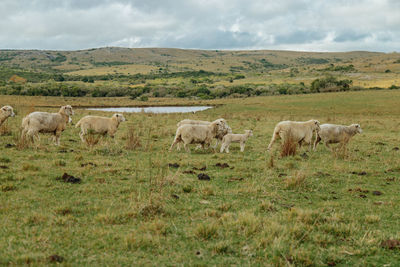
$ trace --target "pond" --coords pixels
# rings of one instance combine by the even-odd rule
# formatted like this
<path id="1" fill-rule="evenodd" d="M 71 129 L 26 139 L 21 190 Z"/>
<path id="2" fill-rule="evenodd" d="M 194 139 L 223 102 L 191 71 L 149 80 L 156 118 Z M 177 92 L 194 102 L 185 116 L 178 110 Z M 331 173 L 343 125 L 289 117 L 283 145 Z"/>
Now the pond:
<path id="1" fill-rule="evenodd" d="M 206 110 L 212 108 L 211 106 L 157 106 L 153 107 L 119 107 L 97 108 L 87 108 L 87 110 L 95 110 L 102 111 L 117 112 L 138 113 L 142 112 L 149 113 L 194 113 L 194 112 Z"/>

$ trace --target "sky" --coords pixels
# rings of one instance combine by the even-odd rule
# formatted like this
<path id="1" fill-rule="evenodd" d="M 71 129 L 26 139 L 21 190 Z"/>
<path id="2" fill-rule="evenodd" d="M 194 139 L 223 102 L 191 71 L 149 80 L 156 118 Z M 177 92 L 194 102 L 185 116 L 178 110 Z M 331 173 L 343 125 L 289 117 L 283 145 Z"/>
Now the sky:
<path id="1" fill-rule="evenodd" d="M 330 52 L 339 51 L 370 51 L 389 52 L 400 51 L 400 0 L 0 0 L 0 49 L 23 49 L 76 50 L 112 46 L 136 48 L 147 47 L 160 47 L 193 49 L 244 50 L 263 49 Z"/>

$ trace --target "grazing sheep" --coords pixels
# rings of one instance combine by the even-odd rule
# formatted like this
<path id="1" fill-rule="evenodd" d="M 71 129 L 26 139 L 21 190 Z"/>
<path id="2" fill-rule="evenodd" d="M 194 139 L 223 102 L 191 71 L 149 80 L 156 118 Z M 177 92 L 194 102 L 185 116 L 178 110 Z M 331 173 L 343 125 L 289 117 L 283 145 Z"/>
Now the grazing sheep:
<path id="1" fill-rule="evenodd" d="M 253 136 L 253 134 L 252 130 L 245 130 L 245 133 L 243 134 L 227 134 L 223 137 L 220 153 L 223 153 L 225 149 L 226 153 L 229 153 L 229 147 L 232 142 L 235 142 L 240 143 L 240 151 L 243 152 L 245 147 L 245 143 L 250 136 Z"/>
<path id="2" fill-rule="evenodd" d="M 0 110 L 0 126 L 5 122 L 8 117 L 14 117 L 15 115 L 13 111 L 13 108 L 10 106 L 3 106 Z"/>
<path id="3" fill-rule="evenodd" d="M 204 149 L 205 145 L 209 146 L 213 138 L 215 138 L 218 132 L 222 126 L 222 122 L 217 120 L 208 125 L 186 124 L 181 126 L 177 129 L 175 138 L 169 150 L 170 152 L 174 146 L 180 142 L 184 142 L 184 147 L 187 152 L 191 152 L 187 144 L 200 144 Z"/>
<path id="4" fill-rule="evenodd" d="M 221 127 L 219 127 L 218 131 L 215 138 L 216 138 L 216 142 L 213 148 L 216 148 L 218 145 L 219 141 L 222 141 L 223 138 L 226 134 L 231 133 L 232 133 L 232 130 L 227 123 L 225 119 L 221 118 L 218 119 L 212 122 L 206 121 L 196 120 L 186 119 L 181 121 L 176 125 L 179 127 L 183 125 L 209 125 L 214 122 L 218 122 L 217 121 L 221 123 Z M 177 149 L 180 150 L 180 145 L 179 143 Z"/>
<path id="5" fill-rule="evenodd" d="M 318 143 L 322 140 L 325 144 L 328 149 L 330 144 L 339 143 L 342 147 L 346 146 L 352 137 L 358 133 L 362 134 L 362 130 L 359 124 L 352 124 L 348 126 L 331 124 L 321 124 L 320 127 L 320 131 L 316 133 L 316 139 L 314 143 L 314 151 Z"/>
<path id="6" fill-rule="evenodd" d="M 272 146 L 276 139 L 281 138 L 284 143 L 288 139 L 286 138 L 291 138 L 293 142 L 298 143 L 301 147 L 302 143 L 309 144 L 309 148 L 311 151 L 312 142 L 311 144 L 313 134 L 315 131 L 319 131 L 320 127 L 319 121 L 315 120 L 311 120 L 304 122 L 288 121 L 284 121 L 280 122 L 275 126 L 271 141 L 266 150 L 270 150 Z"/>
<path id="7" fill-rule="evenodd" d="M 54 141 L 56 145 L 60 145 L 60 138 L 61 132 L 65 130 L 67 124 L 71 120 L 70 115 L 71 117 L 74 113 L 72 108 L 69 104 L 61 107 L 58 113 L 38 112 L 34 112 L 27 115 L 22 121 L 22 138 L 29 136 L 33 142 L 35 136 L 40 141 L 39 133 L 54 133 Z"/>
<path id="8" fill-rule="evenodd" d="M 77 123 L 75 127 L 81 127 L 80 137 L 82 142 L 86 142 L 84 137 L 89 131 L 93 131 L 93 133 L 102 134 L 104 135 L 107 134 L 112 138 L 114 138 L 114 136 L 120 123 L 126 121 L 125 117 L 121 114 L 115 114 L 110 118 L 98 116 L 85 116 Z"/>

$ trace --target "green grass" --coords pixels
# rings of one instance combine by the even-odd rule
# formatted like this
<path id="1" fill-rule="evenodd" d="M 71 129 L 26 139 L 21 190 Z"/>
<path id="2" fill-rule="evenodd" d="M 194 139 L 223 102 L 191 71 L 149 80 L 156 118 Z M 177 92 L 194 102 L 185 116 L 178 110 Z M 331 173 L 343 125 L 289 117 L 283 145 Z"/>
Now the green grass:
<path id="1" fill-rule="evenodd" d="M 62 260 L 66 265 L 213 265 L 344 266 L 381 266 L 385 264 L 397 265 L 400 261 L 399 251 L 382 248 L 381 242 L 388 239 L 400 239 L 400 218 L 398 210 L 400 183 L 400 151 L 396 150 L 400 142 L 399 103 L 400 91 L 376 91 L 250 98 L 202 101 L 202 104 L 224 104 L 212 109 L 194 114 L 153 115 L 149 114 L 124 114 L 128 121 L 122 124 L 116 136 L 117 143 L 105 137 L 91 148 L 80 143 L 77 129 L 70 125 L 62 135 L 60 148 L 52 145 L 51 139 L 42 134 L 39 147 L 4 147 L 15 143 L 22 117 L 33 110 L 57 110 L 29 105 L 31 101 L 51 105 L 72 102 L 74 106 L 104 104 L 112 105 L 135 103 L 126 99 L 103 99 L 90 103 L 91 99 L 8 97 L 4 99 L 15 108 L 17 116 L 8 120 L 7 126 L 12 133 L 0 137 L 0 195 L 0 265 L 33 263 L 40 265 Z M 343 124 L 360 123 L 364 133 L 351 140 L 346 154 L 334 155 L 321 144 L 313 154 L 301 148 L 294 157 L 280 158 L 279 143 L 275 144 L 270 155 L 266 151 L 275 124 L 282 120 L 306 120 L 311 118 L 326 122 Z M 254 136 L 248 139 L 244 153 L 240 153 L 238 144 L 231 144 L 229 155 L 191 149 L 191 154 L 168 150 L 174 136 L 177 122 L 185 118 L 212 120 L 220 117 L 226 118 L 235 133 L 241 133 L 245 129 L 253 129 Z M 56 179 L 65 173 L 82 178 L 81 184 L 68 184 Z M 77 109 L 73 119 L 75 123 L 83 116 L 89 114 L 111 114 Z M 134 129 L 135 140 L 140 140 L 140 146 L 129 146 L 128 129 Z M 197 173 L 207 173 L 211 178 L 210 182 L 197 180 Z M 216 167 L 216 163 L 227 163 L 229 168 Z M 169 163 L 179 163 L 179 168 L 169 167 Z M 375 195 L 372 191 L 380 191 L 383 195 Z M 179 104 L 194 102 L 179 100 Z M 161 100 L 149 99 L 150 104 Z M 195 170 L 206 166 L 206 171 Z"/>

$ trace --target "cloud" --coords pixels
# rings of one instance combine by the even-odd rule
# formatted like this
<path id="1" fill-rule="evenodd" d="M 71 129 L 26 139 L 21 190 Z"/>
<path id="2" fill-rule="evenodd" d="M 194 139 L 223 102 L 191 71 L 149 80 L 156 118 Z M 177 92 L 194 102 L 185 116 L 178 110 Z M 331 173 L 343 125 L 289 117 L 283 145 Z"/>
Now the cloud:
<path id="1" fill-rule="evenodd" d="M 166 47 L 212 49 L 280 49 L 318 51 L 335 51 L 368 50 L 389 52 L 399 50 L 400 43 L 400 3 L 394 0 L 339 0 L 335 1 L 315 0 L 254 0 L 250 1 L 240 0 L 116 0 L 1 0 L 0 5 L 0 48 L 39 49 L 50 49 L 71 50 L 107 46 L 146 47 Z"/>

